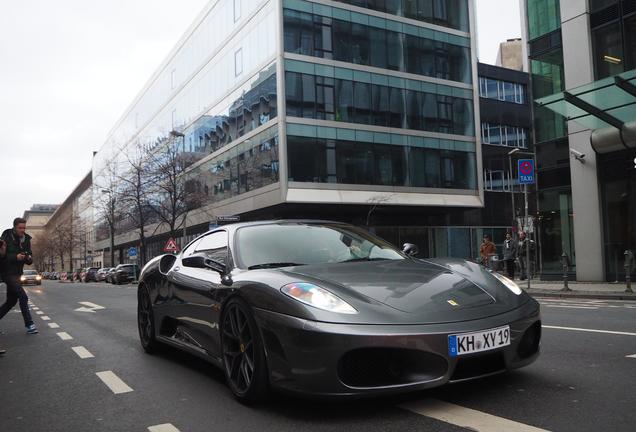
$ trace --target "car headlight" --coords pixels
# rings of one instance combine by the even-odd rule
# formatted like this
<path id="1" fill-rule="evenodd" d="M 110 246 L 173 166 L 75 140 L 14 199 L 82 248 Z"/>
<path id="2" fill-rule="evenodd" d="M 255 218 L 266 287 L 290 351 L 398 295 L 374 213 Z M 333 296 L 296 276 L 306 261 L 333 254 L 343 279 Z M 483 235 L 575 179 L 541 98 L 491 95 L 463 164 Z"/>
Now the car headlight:
<path id="1" fill-rule="evenodd" d="M 292 298 L 303 303 L 323 310 L 340 313 L 349 314 L 355 314 L 359 312 L 346 302 L 327 290 L 312 283 L 297 282 L 286 285 L 281 288 L 282 292 Z"/>
<path id="2" fill-rule="evenodd" d="M 40 281 L 42 278 L 40 275 L 37 275 L 36 278 L 36 280 Z"/>
<path id="3" fill-rule="evenodd" d="M 515 282 L 508 278 L 494 271 L 490 273 L 497 278 L 501 282 L 511 291 L 515 294 L 517 295 L 521 295 L 522 294 L 522 290 L 521 289 Z"/>
<path id="4" fill-rule="evenodd" d="M 22 282 L 26 281 L 26 277 L 22 276 L 20 278 L 21 283 Z"/>

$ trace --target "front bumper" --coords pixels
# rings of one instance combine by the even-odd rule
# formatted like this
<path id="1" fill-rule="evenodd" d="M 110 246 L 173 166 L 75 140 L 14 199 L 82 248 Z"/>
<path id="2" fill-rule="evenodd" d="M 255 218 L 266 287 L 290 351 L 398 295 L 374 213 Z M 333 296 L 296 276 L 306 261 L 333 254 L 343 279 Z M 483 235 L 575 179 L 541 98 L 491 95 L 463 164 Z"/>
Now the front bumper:
<path id="1" fill-rule="evenodd" d="M 424 389 L 503 372 L 528 365 L 538 358 L 541 327 L 539 306 L 533 299 L 519 308 L 501 315 L 466 322 L 419 325 L 380 325 L 334 324 L 310 321 L 259 309 L 255 313 L 264 342 L 272 386 L 280 390 L 317 396 L 390 394 Z M 510 346 L 490 351 L 454 357 L 448 353 L 448 335 L 495 328 L 509 324 L 511 331 Z M 529 349 L 528 339 L 534 339 Z"/>
<path id="2" fill-rule="evenodd" d="M 20 284 L 21 283 L 23 285 L 41 285 L 41 280 L 33 279 L 24 279 L 26 280 L 21 280 Z"/>

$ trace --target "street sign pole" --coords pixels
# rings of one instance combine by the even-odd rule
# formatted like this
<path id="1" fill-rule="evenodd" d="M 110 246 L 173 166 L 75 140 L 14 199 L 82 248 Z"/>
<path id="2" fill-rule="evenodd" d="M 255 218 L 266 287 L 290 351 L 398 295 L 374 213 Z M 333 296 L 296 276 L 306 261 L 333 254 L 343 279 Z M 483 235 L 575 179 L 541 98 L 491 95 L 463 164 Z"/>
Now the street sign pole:
<path id="1" fill-rule="evenodd" d="M 529 233 L 527 232 L 525 237 L 526 257 L 526 272 L 525 276 L 527 281 L 527 289 L 529 290 L 531 287 L 530 257 L 530 248 Z M 525 214 L 525 220 L 526 230 L 529 231 L 529 225 L 528 202 L 528 186 L 526 183 L 524 186 Z"/>
<path id="2" fill-rule="evenodd" d="M 527 280 L 527 289 L 531 289 L 530 254 L 530 243 L 528 235 L 529 227 L 528 194 L 528 184 L 535 184 L 535 166 L 534 159 L 522 159 L 518 161 L 518 171 L 519 183 L 524 185 L 524 195 L 525 217 L 525 238 L 526 258 L 526 272 L 525 276 Z"/>

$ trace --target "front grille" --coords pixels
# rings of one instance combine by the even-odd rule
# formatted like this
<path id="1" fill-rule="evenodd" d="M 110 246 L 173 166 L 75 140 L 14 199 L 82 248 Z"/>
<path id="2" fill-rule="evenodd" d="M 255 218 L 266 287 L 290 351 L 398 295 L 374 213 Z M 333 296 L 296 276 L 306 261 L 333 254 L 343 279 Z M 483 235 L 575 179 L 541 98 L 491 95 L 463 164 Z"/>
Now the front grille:
<path id="1" fill-rule="evenodd" d="M 430 381 L 443 377 L 446 373 L 448 365 L 445 359 L 438 355 L 417 350 L 388 348 L 364 348 L 351 351 L 343 356 L 339 364 L 339 376 L 341 381 L 349 387 L 364 388 L 411 384 Z"/>
<path id="2" fill-rule="evenodd" d="M 454 372 L 451 381 L 455 381 L 468 379 L 499 372 L 505 370 L 505 363 L 502 351 L 474 356 L 466 357 L 460 357 L 457 364 Z"/>

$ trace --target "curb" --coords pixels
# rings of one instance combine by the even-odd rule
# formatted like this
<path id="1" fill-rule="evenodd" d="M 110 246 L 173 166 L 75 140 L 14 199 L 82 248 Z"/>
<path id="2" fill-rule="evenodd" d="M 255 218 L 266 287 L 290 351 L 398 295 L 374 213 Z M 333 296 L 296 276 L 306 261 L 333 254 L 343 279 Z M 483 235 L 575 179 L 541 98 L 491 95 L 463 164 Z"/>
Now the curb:
<path id="1" fill-rule="evenodd" d="M 524 290 L 529 294 L 533 296 L 556 298 L 572 298 L 591 299 L 614 300 L 629 300 L 636 301 L 636 294 L 623 292 L 579 292 L 576 291 L 566 292 L 547 290 L 536 289 Z"/>

